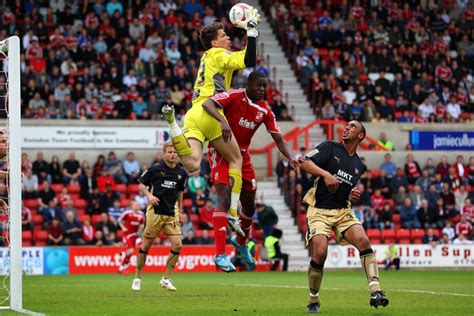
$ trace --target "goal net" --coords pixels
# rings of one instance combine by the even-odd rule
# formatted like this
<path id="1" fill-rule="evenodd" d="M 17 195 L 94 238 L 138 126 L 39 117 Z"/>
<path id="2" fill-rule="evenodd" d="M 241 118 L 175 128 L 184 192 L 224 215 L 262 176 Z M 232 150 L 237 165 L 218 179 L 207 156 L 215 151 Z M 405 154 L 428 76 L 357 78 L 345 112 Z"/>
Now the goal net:
<path id="1" fill-rule="evenodd" d="M 24 312 L 22 304 L 22 260 L 21 256 L 22 238 L 21 216 L 22 212 L 21 189 L 21 138 L 20 129 L 21 125 L 20 80 L 20 40 L 16 35 L 0 41 L 0 167 L 0 248 L 2 246 L 3 264 L 0 268 L 0 309 L 9 309 Z"/>

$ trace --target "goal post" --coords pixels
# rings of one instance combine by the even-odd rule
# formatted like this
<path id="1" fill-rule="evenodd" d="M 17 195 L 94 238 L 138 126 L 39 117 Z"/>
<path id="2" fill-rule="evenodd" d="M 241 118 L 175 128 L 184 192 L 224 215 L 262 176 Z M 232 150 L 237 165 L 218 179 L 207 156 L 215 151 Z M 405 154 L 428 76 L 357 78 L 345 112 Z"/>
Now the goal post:
<path id="1" fill-rule="evenodd" d="M 10 294 L 9 301 L 9 306 L 3 306 L 15 311 L 24 312 L 23 308 L 22 293 L 22 225 L 21 221 L 22 213 L 21 182 L 21 83 L 20 54 L 20 39 L 16 36 L 12 36 L 0 42 L 0 54 L 2 54 L 2 75 L 4 78 L 2 84 L 6 85 L 2 89 L 4 95 L 2 95 L 6 113 L 6 124 L 4 132 L 7 140 L 6 147 L 6 156 L 3 163 L 7 165 L 6 187 L 8 194 L 7 202 L 9 207 L 6 212 L 7 217 L 6 234 L 7 241 L 5 246 L 9 248 L 10 255 L 9 274 L 9 282 L 3 282 L 4 286 L 9 286 L 9 289 L 5 292 Z"/>

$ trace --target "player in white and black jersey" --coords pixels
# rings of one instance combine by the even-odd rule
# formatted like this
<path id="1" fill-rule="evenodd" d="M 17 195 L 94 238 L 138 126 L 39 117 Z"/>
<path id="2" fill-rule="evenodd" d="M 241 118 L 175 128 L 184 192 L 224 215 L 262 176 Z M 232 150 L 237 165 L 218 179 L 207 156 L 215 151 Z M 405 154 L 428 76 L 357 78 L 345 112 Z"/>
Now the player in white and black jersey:
<path id="1" fill-rule="evenodd" d="M 300 167 L 315 177 L 314 186 L 304 197 L 304 202 L 308 204 L 307 218 L 308 226 L 306 237 L 307 247 L 311 246 L 312 259 L 308 271 L 309 291 L 309 298 L 308 313 L 319 313 L 320 309 L 319 291 L 322 280 L 324 263 L 326 259 L 329 239 L 331 230 L 333 230 L 340 245 L 352 244 L 359 250 L 362 266 L 366 275 L 371 294 L 370 305 L 375 307 L 388 305 L 389 301 L 380 287 L 377 261 L 369 240 L 361 224 L 352 211 L 351 203 L 358 200 L 361 193 L 355 187 L 366 168 L 356 152 L 359 144 L 366 136 L 365 128 L 359 121 L 350 121 L 343 131 L 342 142 L 326 141 L 322 143 L 300 160 Z"/>

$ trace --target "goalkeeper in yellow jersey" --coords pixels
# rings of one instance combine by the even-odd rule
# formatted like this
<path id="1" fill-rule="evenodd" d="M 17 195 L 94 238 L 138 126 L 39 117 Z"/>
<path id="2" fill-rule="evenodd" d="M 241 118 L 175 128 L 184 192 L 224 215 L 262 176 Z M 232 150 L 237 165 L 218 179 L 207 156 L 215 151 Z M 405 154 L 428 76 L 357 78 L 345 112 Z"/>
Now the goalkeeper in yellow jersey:
<path id="1" fill-rule="evenodd" d="M 256 9 L 250 8 L 246 14 L 247 23 L 243 26 L 247 31 L 248 40 L 246 49 L 235 52 L 229 51 L 230 39 L 226 34 L 222 23 L 214 23 L 203 27 L 200 32 L 200 39 L 206 51 L 202 55 L 194 89 L 192 108 L 186 113 L 183 131 L 177 124 L 174 115 L 174 109 L 169 106 L 164 106 L 162 112 L 168 123 L 173 144 L 184 166 L 189 173 L 199 171 L 205 141 L 209 141 L 229 164 L 229 175 L 231 186 L 231 200 L 228 210 L 215 210 L 214 215 L 214 221 L 222 222 L 222 217 L 227 218 L 232 229 L 242 236 L 245 235 L 239 224 L 237 209 L 237 205 L 242 187 L 242 159 L 238 145 L 230 130 L 223 136 L 221 123 L 215 119 L 203 109 L 202 104 L 213 95 L 229 90 L 234 70 L 256 66 L 256 38 L 258 34 L 257 26 L 260 20 L 260 15 Z M 222 255 L 216 258 L 216 264 L 225 270 L 226 263 Z M 222 108 L 219 112 L 224 116 Z"/>

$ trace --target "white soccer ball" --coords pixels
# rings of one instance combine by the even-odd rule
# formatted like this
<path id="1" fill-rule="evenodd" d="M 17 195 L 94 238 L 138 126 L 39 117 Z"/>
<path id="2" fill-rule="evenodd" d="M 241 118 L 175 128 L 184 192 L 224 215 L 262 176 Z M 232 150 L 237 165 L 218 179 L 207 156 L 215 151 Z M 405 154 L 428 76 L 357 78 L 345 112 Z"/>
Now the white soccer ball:
<path id="1" fill-rule="evenodd" d="M 229 18 L 232 24 L 237 27 L 245 29 L 248 21 L 248 17 L 246 16 L 246 12 L 250 12 L 247 10 L 251 10 L 254 8 L 253 7 L 245 3 L 237 3 L 237 4 L 233 6 L 229 12 Z"/>

